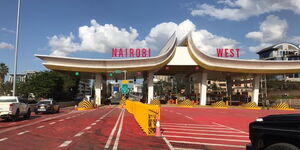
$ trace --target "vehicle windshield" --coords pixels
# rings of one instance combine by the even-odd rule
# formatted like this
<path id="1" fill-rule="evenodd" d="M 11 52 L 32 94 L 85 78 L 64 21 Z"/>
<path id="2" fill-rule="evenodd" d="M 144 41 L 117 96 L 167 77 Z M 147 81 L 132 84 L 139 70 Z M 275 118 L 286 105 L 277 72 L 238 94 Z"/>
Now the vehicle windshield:
<path id="1" fill-rule="evenodd" d="M 16 102 L 18 101 L 14 98 L 0 98 L 0 102 Z"/>
<path id="2" fill-rule="evenodd" d="M 39 101 L 38 104 L 50 104 L 52 102 L 48 101 Z"/>

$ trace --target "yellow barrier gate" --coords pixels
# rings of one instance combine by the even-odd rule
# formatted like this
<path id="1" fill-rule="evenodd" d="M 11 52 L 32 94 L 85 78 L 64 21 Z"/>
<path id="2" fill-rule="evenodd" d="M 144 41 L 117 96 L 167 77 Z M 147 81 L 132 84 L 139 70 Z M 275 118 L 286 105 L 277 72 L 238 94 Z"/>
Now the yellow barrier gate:
<path id="1" fill-rule="evenodd" d="M 144 132 L 148 135 L 154 135 L 156 130 L 156 121 L 160 119 L 160 109 L 159 105 L 154 105 L 144 104 L 140 102 L 135 102 L 130 100 L 126 100 L 125 105 L 126 110 L 130 113 L 133 114 L 135 119 L 138 123 Z"/>

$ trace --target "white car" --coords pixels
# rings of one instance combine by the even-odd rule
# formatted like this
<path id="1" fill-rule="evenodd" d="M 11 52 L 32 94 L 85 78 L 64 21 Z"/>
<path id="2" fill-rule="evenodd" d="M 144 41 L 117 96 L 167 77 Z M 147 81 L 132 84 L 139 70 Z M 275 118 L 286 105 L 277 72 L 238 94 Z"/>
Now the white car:
<path id="1" fill-rule="evenodd" d="M 11 96 L 0 96 L 0 118 L 8 120 L 9 119 L 16 120 L 20 117 L 18 116 L 22 116 L 25 118 L 30 118 L 31 114 L 31 111 L 29 106 L 26 102 L 26 101 L 17 97 Z"/>

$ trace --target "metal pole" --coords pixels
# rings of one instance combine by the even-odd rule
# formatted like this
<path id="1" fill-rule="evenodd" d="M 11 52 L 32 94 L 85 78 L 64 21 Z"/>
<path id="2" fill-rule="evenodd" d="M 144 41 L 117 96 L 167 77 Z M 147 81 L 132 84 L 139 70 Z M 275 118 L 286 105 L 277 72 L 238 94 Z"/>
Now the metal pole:
<path id="1" fill-rule="evenodd" d="M 15 52 L 14 65 L 14 71 L 13 86 L 13 96 L 15 96 L 16 92 L 16 81 L 17 65 L 18 52 L 19 44 L 19 29 L 20 21 L 19 23 L 20 17 L 20 10 L 21 0 L 18 0 L 17 16 L 17 20 L 16 33 L 15 48 Z"/>

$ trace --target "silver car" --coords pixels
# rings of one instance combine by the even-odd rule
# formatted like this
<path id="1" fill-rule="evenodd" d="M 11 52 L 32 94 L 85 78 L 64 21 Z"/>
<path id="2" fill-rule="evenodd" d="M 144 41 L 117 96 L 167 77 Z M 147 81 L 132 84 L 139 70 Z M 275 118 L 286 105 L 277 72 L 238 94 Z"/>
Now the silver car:
<path id="1" fill-rule="evenodd" d="M 42 100 L 37 103 L 36 105 L 35 112 L 36 114 L 41 113 L 59 113 L 60 109 L 60 108 L 59 104 L 55 101 L 51 99 L 45 99 L 47 100 Z"/>

